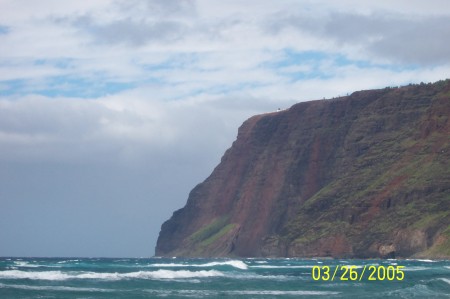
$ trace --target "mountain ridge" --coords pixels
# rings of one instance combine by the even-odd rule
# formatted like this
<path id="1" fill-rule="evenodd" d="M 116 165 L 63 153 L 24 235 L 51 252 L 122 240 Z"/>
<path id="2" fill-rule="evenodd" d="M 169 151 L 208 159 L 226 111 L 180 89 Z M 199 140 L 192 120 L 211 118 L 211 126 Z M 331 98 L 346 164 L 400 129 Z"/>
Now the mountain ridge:
<path id="1" fill-rule="evenodd" d="M 321 100 L 299 103 L 286 110 L 253 116 L 243 123 L 239 129 L 237 138 L 208 178 L 191 191 L 185 207 L 177 211 L 162 226 L 155 251 L 157 256 L 181 256 L 202 257 L 229 256 L 312 257 L 319 256 L 367 258 L 372 257 L 450 257 L 450 120 L 450 79 L 433 83 L 355 92 L 348 96 L 330 100 Z"/>

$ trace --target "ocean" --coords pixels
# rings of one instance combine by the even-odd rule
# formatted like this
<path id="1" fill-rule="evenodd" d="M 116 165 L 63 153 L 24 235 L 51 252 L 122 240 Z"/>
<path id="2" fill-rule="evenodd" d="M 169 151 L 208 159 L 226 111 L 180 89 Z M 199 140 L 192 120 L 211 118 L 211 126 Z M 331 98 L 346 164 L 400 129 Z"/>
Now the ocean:
<path id="1" fill-rule="evenodd" d="M 205 259 L 159 258 L 139 259 L 125 258 L 0 258 L 0 298 L 151 298 L 351 298 L 450 298 L 450 261 L 414 260 L 362 260 L 318 259 Z"/>

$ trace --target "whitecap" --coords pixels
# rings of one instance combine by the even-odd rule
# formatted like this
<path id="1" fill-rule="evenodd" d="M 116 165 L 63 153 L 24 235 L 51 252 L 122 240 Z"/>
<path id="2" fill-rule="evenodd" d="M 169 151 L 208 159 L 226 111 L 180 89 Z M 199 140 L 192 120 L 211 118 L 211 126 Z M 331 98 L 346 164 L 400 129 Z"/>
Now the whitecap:
<path id="1" fill-rule="evenodd" d="M 243 262 L 238 260 L 229 260 L 231 261 L 216 262 L 212 262 L 201 264 L 191 264 L 171 263 L 165 263 L 151 264 L 147 266 L 152 267 L 162 267 L 160 268 L 167 267 L 205 267 L 226 266 L 231 266 L 240 269 L 244 270 L 248 269 L 248 265 Z"/>
<path id="2" fill-rule="evenodd" d="M 59 286 L 37 286 L 23 285 L 11 284 L 13 285 L 5 284 L 1 284 L 0 282 L 0 288 L 5 288 L 22 289 L 27 290 L 48 291 L 59 291 L 80 292 L 115 292 L 119 290 L 110 289 L 92 288 L 77 287 Z"/>
<path id="3" fill-rule="evenodd" d="M 313 265 L 306 265 L 290 266 L 286 266 L 268 265 L 253 265 L 255 266 L 250 266 L 251 268 L 255 268 L 272 269 L 306 269 L 310 269 L 314 267 Z"/>
<path id="4" fill-rule="evenodd" d="M 20 268 L 37 268 L 41 267 L 52 268 L 61 268 L 61 266 L 55 265 L 49 265 L 35 264 L 29 263 L 25 261 L 15 261 L 14 263 L 16 267 L 15 268 L 19 267 Z M 38 261 L 34 261 L 32 262 L 36 262 Z"/>
<path id="5" fill-rule="evenodd" d="M 204 267 L 210 267 L 227 265 L 240 269 L 245 270 L 249 269 L 248 268 L 247 264 L 239 260 L 229 260 L 231 261 L 217 262 L 212 262 L 201 265 Z"/>
<path id="6" fill-rule="evenodd" d="M 303 278 L 301 277 L 282 275 L 264 275 L 248 272 L 235 272 L 233 273 L 228 273 L 224 274 L 224 276 L 232 279 L 247 280 L 264 280 L 279 281 L 298 280 Z"/>
<path id="7" fill-rule="evenodd" d="M 64 280 L 69 279 L 72 277 L 70 275 L 63 273 L 60 271 L 51 271 L 33 272 L 17 270 L 8 270 L 4 271 L 0 271 L 0 279 L 21 279 L 44 280 Z"/>
<path id="8" fill-rule="evenodd" d="M 417 266 L 418 267 L 406 267 L 401 270 L 404 271 L 419 271 L 425 270 L 429 269 L 425 267 L 421 267 Z"/>
<path id="9" fill-rule="evenodd" d="M 223 276 L 222 272 L 214 270 L 189 271 L 187 270 L 174 271 L 170 270 L 143 271 L 124 273 L 110 273 L 88 272 L 72 272 L 50 271 L 33 272 L 16 270 L 8 270 L 6 271 L 0 271 L 0 279 L 20 279 L 43 280 L 49 280 L 56 281 L 74 279 L 85 279 L 108 280 L 117 280 L 134 278 L 137 279 L 174 279 L 195 278 L 214 277 Z"/>
<path id="10" fill-rule="evenodd" d="M 40 267 L 40 265 L 32 264 L 29 263 L 25 261 L 15 261 L 14 264 L 19 267 L 23 267 L 34 268 Z"/>
<path id="11" fill-rule="evenodd" d="M 436 262 L 436 261 L 428 259 L 417 259 L 416 261 L 424 262 L 428 262 L 431 263 Z"/>
<path id="12" fill-rule="evenodd" d="M 65 260 L 57 262 L 59 264 L 69 263 L 73 262 L 75 263 L 81 261 L 77 259 L 68 259 L 70 260 Z"/>
<path id="13" fill-rule="evenodd" d="M 167 270 L 163 270 L 162 269 L 155 271 L 142 271 L 127 273 L 120 273 L 122 274 L 112 273 L 117 275 L 121 278 L 126 278 L 149 279 L 174 279 L 193 278 L 216 277 L 223 276 L 222 272 L 214 270 L 205 270 L 197 271 L 181 270 L 177 271 Z"/>
<path id="14" fill-rule="evenodd" d="M 446 278 L 438 278 L 441 280 L 445 282 L 450 285 L 450 279 Z"/>
<path id="15" fill-rule="evenodd" d="M 146 266 L 149 267 L 155 267 L 162 268 L 169 267 L 167 268 L 176 267 L 191 267 L 200 266 L 198 265 L 185 264 L 171 263 L 157 263 L 155 264 L 151 264 Z"/>
<path id="16" fill-rule="evenodd" d="M 433 262 L 437 262 L 437 260 L 423 259 L 405 259 L 408 261 L 412 261 L 427 262 L 431 263 Z"/>
<path id="17" fill-rule="evenodd" d="M 245 290 L 241 291 L 229 291 L 225 293 L 229 294 L 250 295 L 265 295 L 276 296 L 289 295 L 293 296 L 318 295 L 335 295 L 339 294 L 339 292 L 329 291 L 311 291 L 303 290 L 291 291 L 269 290 Z"/>

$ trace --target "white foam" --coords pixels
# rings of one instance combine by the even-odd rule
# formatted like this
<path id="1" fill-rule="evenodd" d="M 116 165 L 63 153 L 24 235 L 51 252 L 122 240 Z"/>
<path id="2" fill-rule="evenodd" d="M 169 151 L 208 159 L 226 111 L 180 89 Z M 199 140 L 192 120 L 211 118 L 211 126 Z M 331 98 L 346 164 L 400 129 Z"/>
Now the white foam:
<path id="1" fill-rule="evenodd" d="M 16 267 L 13 267 L 16 268 L 18 267 L 23 268 L 37 268 L 41 267 L 54 268 L 60 268 L 61 266 L 50 265 L 32 264 L 25 261 L 15 261 L 14 263 Z"/>
<path id="2" fill-rule="evenodd" d="M 217 266 L 228 265 L 239 269 L 246 270 L 248 269 L 248 265 L 243 262 L 238 260 L 229 260 L 231 261 L 217 262 L 212 262 L 204 264 L 202 265 L 205 267 L 212 267 Z"/>
<path id="3" fill-rule="evenodd" d="M 301 277 L 282 275 L 262 275 L 250 272 L 238 273 L 234 272 L 236 273 L 226 273 L 225 276 L 232 279 L 249 280 L 266 280 L 279 281 L 298 280 L 303 278 Z"/>
<path id="4" fill-rule="evenodd" d="M 305 296 L 309 295 L 326 296 L 341 294 L 339 292 L 329 291 L 291 291 L 269 290 L 260 290 L 226 291 L 199 290 L 157 290 L 147 289 L 145 291 L 153 295 L 161 296 L 165 297 L 169 296 L 178 295 L 192 297 L 196 298 L 205 297 L 234 296 L 238 295 L 255 296 L 261 295 L 278 296 Z"/>
<path id="5" fill-rule="evenodd" d="M 182 270 L 178 271 L 166 270 L 160 270 L 154 271 L 143 271 L 124 273 L 109 273 L 87 272 L 72 272 L 50 271 L 32 272 L 16 270 L 0 271 L 0 279 L 21 279 L 44 280 L 49 280 L 56 281 L 74 279 L 86 279 L 109 280 L 117 280 L 134 278 L 137 279 L 179 279 L 192 278 L 213 277 L 224 276 L 222 272 L 214 270 L 208 270 L 194 271 Z"/>
<path id="6" fill-rule="evenodd" d="M 450 285 L 450 279 L 444 278 L 438 278 L 441 280 L 445 282 Z"/>
<path id="7" fill-rule="evenodd" d="M 21 261 L 15 261 L 14 264 L 19 267 L 23 267 L 34 268 L 40 267 L 40 265 L 32 264 L 27 263 L 29 262 Z"/>
<path id="8" fill-rule="evenodd" d="M 244 270 L 248 269 L 248 265 L 243 262 L 238 260 L 229 260 L 231 261 L 215 262 L 211 262 L 203 264 L 190 264 L 170 263 L 164 263 L 154 264 L 148 265 L 151 267 L 201 267 L 205 267 L 226 266 L 231 266 L 240 269 Z"/>
<path id="9" fill-rule="evenodd" d="M 306 265 L 290 266 L 286 266 L 268 265 L 256 265 L 254 266 L 249 266 L 252 268 L 257 268 L 274 269 L 301 269 L 306 268 L 304 269 L 309 269 L 315 267 L 312 265 Z"/>
<path id="10" fill-rule="evenodd" d="M 297 296 L 302 295 L 300 296 L 311 295 L 336 295 L 340 292 L 326 291 L 289 291 L 269 290 L 246 290 L 242 291 L 230 291 L 226 293 L 230 294 L 249 295 L 269 295 L 273 296 L 288 295 Z"/>
<path id="11" fill-rule="evenodd" d="M 156 271 L 143 271 L 128 273 L 124 274 L 125 277 L 130 278 L 153 279 L 170 279 L 191 278 L 214 277 L 224 276 L 222 272 L 215 270 L 206 270 L 196 271 L 182 270 L 178 271 L 164 270 L 161 269 Z"/>
<path id="12" fill-rule="evenodd" d="M 44 280 L 64 280 L 69 279 L 72 277 L 70 275 L 63 273 L 60 271 L 51 271 L 33 272 L 17 270 L 8 270 L 4 271 L 0 271 L 0 279 L 21 279 Z"/>
<path id="13" fill-rule="evenodd" d="M 81 261 L 77 259 L 68 259 L 70 260 L 65 260 L 57 262 L 59 264 L 67 263 L 76 262 L 74 263 Z"/>
<path id="14" fill-rule="evenodd" d="M 406 268 L 402 269 L 402 271 L 419 271 L 426 270 L 429 268 L 423 267 L 404 267 Z"/>
<path id="15" fill-rule="evenodd" d="M 417 259 L 416 261 L 424 262 L 428 262 L 431 263 L 436 262 L 436 261 L 428 259 Z"/>
<path id="16" fill-rule="evenodd" d="M 0 282 L 0 288 L 5 288 L 22 289 L 27 290 L 48 291 L 65 291 L 74 292 L 72 291 L 79 292 L 113 292 L 118 290 L 107 289 L 93 288 L 74 287 L 60 286 L 40 286 L 20 285 L 14 284 L 10 285 L 6 284 L 1 284 Z"/>
<path id="17" fill-rule="evenodd" d="M 433 262 L 437 262 L 436 260 L 424 259 L 405 259 L 408 261 L 412 261 L 427 262 L 431 262 L 429 263 Z"/>
<path id="18" fill-rule="evenodd" d="M 151 264 L 147 266 L 150 267 L 154 267 L 163 268 L 168 267 L 166 268 L 179 267 L 198 267 L 199 265 L 184 264 L 172 263 L 157 263 L 155 264 Z"/>

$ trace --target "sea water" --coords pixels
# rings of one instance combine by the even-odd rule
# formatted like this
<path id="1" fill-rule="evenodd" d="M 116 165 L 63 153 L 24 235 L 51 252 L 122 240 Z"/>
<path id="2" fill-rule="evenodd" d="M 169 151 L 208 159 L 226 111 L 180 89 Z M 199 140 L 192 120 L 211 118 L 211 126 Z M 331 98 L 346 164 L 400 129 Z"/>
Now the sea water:
<path id="1" fill-rule="evenodd" d="M 125 258 L 120 259 L 84 258 L 0 258 L 0 298 L 178 298 L 450 298 L 450 261 L 416 260 L 355 260 L 323 259 L 198 259 L 164 258 L 137 259 Z"/>

